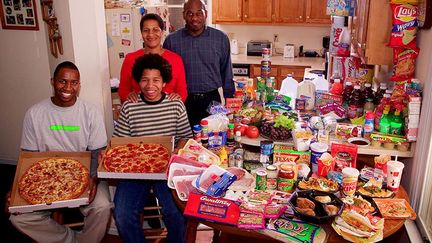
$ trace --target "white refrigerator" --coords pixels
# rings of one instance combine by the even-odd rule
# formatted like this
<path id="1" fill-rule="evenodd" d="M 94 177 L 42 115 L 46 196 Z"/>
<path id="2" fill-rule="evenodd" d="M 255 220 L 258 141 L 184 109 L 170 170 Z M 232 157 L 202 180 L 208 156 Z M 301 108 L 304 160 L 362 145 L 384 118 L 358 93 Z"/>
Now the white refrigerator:
<path id="1" fill-rule="evenodd" d="M 126 54 L 144 47 L 140 29 L 140 20 L 142 15 L 146 13 L 156 13 L 164 20 L 166 27 L 166 34 L 168 34 L 169 26 L 169 21 L 168 8 L 166 4 L 160 5 L 138 6 L 120 8 L 106 9 L 105 14 L 107 29 L 108 51 L 110 74 L 110 79 L 120 79 L 120 74 L 121 66 L 126 55 Z"/>

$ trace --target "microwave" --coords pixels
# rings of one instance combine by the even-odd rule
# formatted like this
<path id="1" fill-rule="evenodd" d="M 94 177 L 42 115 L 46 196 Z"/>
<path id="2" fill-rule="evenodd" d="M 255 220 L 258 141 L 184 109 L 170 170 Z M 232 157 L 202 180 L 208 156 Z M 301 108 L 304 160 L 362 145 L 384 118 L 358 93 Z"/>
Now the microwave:
<path id="1" fill-rule="evenodd" d="M 264 48 L 268 48 L 270 51 L 270 56 L 272 53 L 272 44 L 270 41 L 264 40 L 252 40 L 247 43 L 247 56 L 261 56 L 262 54 L 262 49 Z"/>

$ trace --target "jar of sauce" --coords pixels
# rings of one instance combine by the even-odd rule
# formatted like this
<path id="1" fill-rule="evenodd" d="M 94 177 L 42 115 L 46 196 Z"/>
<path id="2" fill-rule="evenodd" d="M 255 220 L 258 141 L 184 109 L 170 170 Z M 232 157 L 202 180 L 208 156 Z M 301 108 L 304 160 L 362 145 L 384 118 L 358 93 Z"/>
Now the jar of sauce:
<path id="1" fill-rule="evenodd" d="M 296 166 L 295 163 L 285 163 L 280 166 L 280 170 L 278 174 L 278 176 L 277 187 L 279 191 L 291 192 L 294 188 L 295 178 L 295 171 L 294 166 Z"/>

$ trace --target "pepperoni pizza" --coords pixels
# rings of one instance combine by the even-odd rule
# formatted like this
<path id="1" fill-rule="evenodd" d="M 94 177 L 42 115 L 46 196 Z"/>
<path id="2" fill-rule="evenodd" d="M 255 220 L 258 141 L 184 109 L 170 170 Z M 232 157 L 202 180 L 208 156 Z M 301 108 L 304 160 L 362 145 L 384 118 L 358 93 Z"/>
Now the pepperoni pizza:
<path id="1" fill-rule="evenodd" d="M 21 177 L 18 184 L 18 192 L 23 199 L 30 204 L 35 204 L 50 203 L 58 201 L 73 199 L 77 198 L 82 195 L 88 186 L 89 182 L 89 172 L 87 168 L 81 164 L 78 160 L 66 158 L 48 158 L 34 163 Z"/>
<path id="2" fill-rule="evenodd" d="M 106 153 L 103 162 L 104 167 L 108 172 L 139 173 L 160 173 L 165 171 L 170 157 L 168 149 L 161 144 L 151 143 L 129 143 L 131 144 L 122 145 L 111 148 Z"/>

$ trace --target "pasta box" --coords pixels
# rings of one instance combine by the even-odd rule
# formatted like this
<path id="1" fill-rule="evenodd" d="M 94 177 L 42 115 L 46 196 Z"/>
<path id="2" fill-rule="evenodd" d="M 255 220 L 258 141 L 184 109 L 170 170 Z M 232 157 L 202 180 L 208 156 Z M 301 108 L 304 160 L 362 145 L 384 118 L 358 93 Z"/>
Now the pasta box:
<path id="1" fill-rule="evenodd" d="M 73 208 L 88 204 L 89 195 L 88 192 L 88 187 L 82 194 L 82 195 L 74 199 L 59 201 L 55 201 L 50 203 L 40 204 L 30 204 L 23 199 L 18 191 L 18 184 L 21 178 L 28 169 L 34 164 L 39 161 L 50 158 L 63 158 L 74 159 L 78 161 L 90 171 L 90 160 L 91 156 L 90 152 L 21 152 L 19 158 L 18 162 L 11 194 L 11 198 L 10 205 L 8 209 L 10 213 L 26 213 L 40 210 L 44 210 L 68 207 Z"/>
<path id="2" fill-rule="evenodd" d="M 114 148 L 121 145 L 142 143 L 145 144 L 153 143 L 154 144 L 160 144 L 168 150 L 169 155 L 170 157 L 174 148 L 174 136 L 147 136 L 145 137 L 115 137 L 111 138 L 110 142 L 106 150 L 107 151 L 112 148 Z M 166 169 L 168 168 L 164 168 L 164 170 L 159 173 L 144 173 L 122 172 L 113 172 L 107 171 L 104 165 L 105 159 L 103 155 L 102 161 L 99 163 L 98 172 L 98 177 L 101 178 L 131 179 L 136 179 L 159 180 L 167 180 Z M 166 164 L 168 167 L 169 156 Z"/>
<path id="3" fill-rule="evenodd" d="M 217 222 L 222 223 L 233 225 L 237 225 L 240 213 L 239 205 L 235 202 L 227 199 L 221 198 L 217 198 L 205 195 L 194 193 L 190 193 L 189 198 L 184 211 L 184 215 L 199 218 Z"/>

